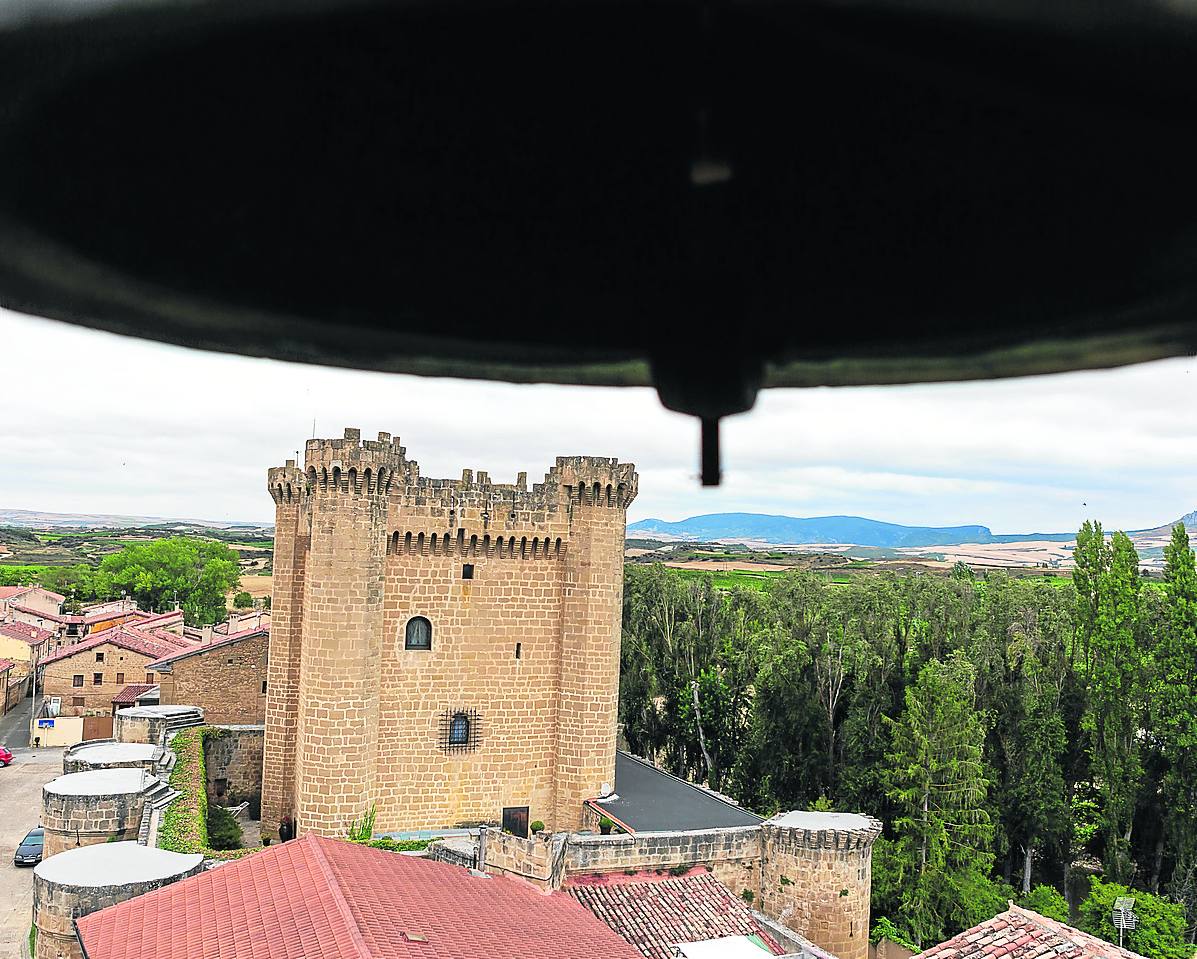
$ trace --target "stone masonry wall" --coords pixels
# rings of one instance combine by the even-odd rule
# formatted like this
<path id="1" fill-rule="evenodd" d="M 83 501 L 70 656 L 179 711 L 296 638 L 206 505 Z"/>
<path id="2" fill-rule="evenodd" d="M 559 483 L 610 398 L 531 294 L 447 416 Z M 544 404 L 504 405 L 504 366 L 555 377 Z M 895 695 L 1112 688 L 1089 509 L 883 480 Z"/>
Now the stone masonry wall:
<path id="1" fill-rule="evenodd" d="M 74 928 L 74 920 L 99 910 L 133 898 L 203 870 L 202 859 L 194 868 L 167 879 L 110 886 L 77 886 L 47 881 L 34 874 L 34 891 L 33 921 L 38 930 L 34 959 L 84 959 Z"/>
<path id="2" fill-rule="evenodd" d="M 761 827 L 763 839 L 763 871 L 758 908 L 841 959 L 868 959 L 872 845 L 881 828 L 880 823 L 872 819 L 873 826 L 862 830 L 809 830 L 779 827 L 767 822 Z"/>
<path id="3" fill-rule="evenodd" d="M 162 705 L 194 705 L 203 709 L 206 721 L 211 724 L 263 724 L 265 720 L 267 695 L 264 685 L 268 680 L 268 634 L 263 633 L 179 659 L 170 664 L 170 673 L 163 675 L 160 689 Z"/>
<path id="4" fill-rule="evenodd" d="M 207 791 L 209 799 L 223 805 L 235 805 L 247 800 L 254 807 L 261 801 L 262 784 L 264 725 L 250 726 L 228 726 L 216 727 L 216 734 L 210 733 L 203 738 L 207 779 Z M 218 796 L 218 780 L 224 780 L 224 796 Z"/>
<path id="5" fill-rule="evenodd" d="M 136 839 L 140 823 L 144 800 L 142 793 L 129 793 L 107 796 L 85 795 L 67 795 L 43 793 L 42 824 L 45 830 L 43 860 L 71 848 L 107 842 L 114 838 L 118 840 Z"/>

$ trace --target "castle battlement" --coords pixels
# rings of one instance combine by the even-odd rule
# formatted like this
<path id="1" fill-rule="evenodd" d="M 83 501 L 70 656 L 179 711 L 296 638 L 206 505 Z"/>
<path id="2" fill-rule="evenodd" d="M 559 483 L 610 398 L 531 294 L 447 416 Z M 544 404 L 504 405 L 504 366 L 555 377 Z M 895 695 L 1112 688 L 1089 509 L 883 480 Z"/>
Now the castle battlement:
<path id="1" fill-rule="evenodd" d="M 862 849 L 871 846 L 883 829 L 880 821 L 871 816 L 861 814 L 806 811 L 796 811 L 779 815 L 765 822 L 762 827 L 773 843 L 803 849 L 849 851 Z"/>
<path id="2" fill-rule="evenodd" d="M 268 488 L 276 502 L 290 502 L 304 493 L 382 494 L 403 506 L 416 507 L 428 517 L 442 516 L 453 524 L 470 515 L 483 530 L 493 526 L 538 528 L 546 522 L 545 515 L 576 504 L 626 509 L 638 492 L 638 479 L 634 465 L 609 457 L 576 456 L 558 457 L 541 482 L 528 486 L 526 471 L 518 474 L 515 483 L 494 483 L 487 471 L 464 469 L 459 479 L 421 476 L 418 461 L 409 459 L 399 437 L 380 431 L 377 440 L 361 440 L 359 429 L 346 428 L 341 438 L 307 440 L 302 470 L 292 461 L 268 471 Z"/>

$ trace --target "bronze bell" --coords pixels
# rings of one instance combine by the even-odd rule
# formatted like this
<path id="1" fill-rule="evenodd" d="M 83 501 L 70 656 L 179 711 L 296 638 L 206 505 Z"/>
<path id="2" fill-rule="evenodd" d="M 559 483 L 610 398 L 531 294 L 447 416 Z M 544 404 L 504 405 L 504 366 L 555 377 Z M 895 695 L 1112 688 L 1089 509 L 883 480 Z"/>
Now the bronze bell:
<path id="1" fill-rule="evenodd" d="M 0 303 L 17 310 L 201 348 L 382 370 L 525 381 L 657 386 L 665 405 L 712 421 L 751 406 L 758 387 L 892 382 L 999 376 L 1132 362 L 1191 350 L 1197 342 L 1197 83 L 1197 4 L 1120 1 L 1098 4 L 925 0 L 855 2 L 354 2 L 350 0 L 106 0 L 15 0 L 0 7 Z"/>

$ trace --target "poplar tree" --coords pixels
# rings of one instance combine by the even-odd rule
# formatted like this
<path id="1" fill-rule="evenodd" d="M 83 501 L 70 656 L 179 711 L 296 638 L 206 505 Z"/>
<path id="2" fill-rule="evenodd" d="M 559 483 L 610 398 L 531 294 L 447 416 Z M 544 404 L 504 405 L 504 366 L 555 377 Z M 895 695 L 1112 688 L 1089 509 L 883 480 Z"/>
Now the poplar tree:
<path id="1" fill-rule="evenodd" d="M 1156 677 L 1154 729 L 1167 765 L 1163 780 L 1165 836 L 1174 858 L 1174 876 L 1172 892 L 1186 904 L 1190 929 L 1194 926 L 1194 887 L 1197 871 L 1197 571 L 1188 535 L 1182 523 L 1173 528 L 1171 542 L 1165 548 L 1165 590 L 1167 598 L 1168 622 L 1155 646 L 1155 671 Z"/>

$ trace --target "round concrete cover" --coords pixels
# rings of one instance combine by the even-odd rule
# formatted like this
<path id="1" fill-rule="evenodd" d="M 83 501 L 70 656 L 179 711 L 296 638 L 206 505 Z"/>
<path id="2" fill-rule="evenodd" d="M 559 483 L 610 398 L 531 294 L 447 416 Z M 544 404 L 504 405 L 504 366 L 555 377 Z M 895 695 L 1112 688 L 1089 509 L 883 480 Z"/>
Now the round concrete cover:
<path id="1" fill-rule="evenodd" d="M 131 743 L 118 743 L 105 743 L 85 744 L 72 750 L 68 754 L 69 758 L 80 760 L 90 763 L 105 763 L 152 760 L 159 751 L 159 747 L 151 744 Z"/>
<path id="2" fill-rule="evenodd" d="M 136 768 L 116 768 L 73 773 L 61 776 L 45 784 L 44 790 L 49 793 L 63 795 L 84 795 L 105 796 L 141 792 L 150 782 L 152 778 L 144 770 Z"/>
<path id="3" fill-rule="evenodd" d="M 132 841 L 102 843 L 68 850 L 46 859 L 35 868 L 35 875 L 46 881 L 62 885 L 101 887 L 150 882 L 180 875 L 195 867 L 204 858 L 198 854 L 181 854 L 144 846 Z"/>

